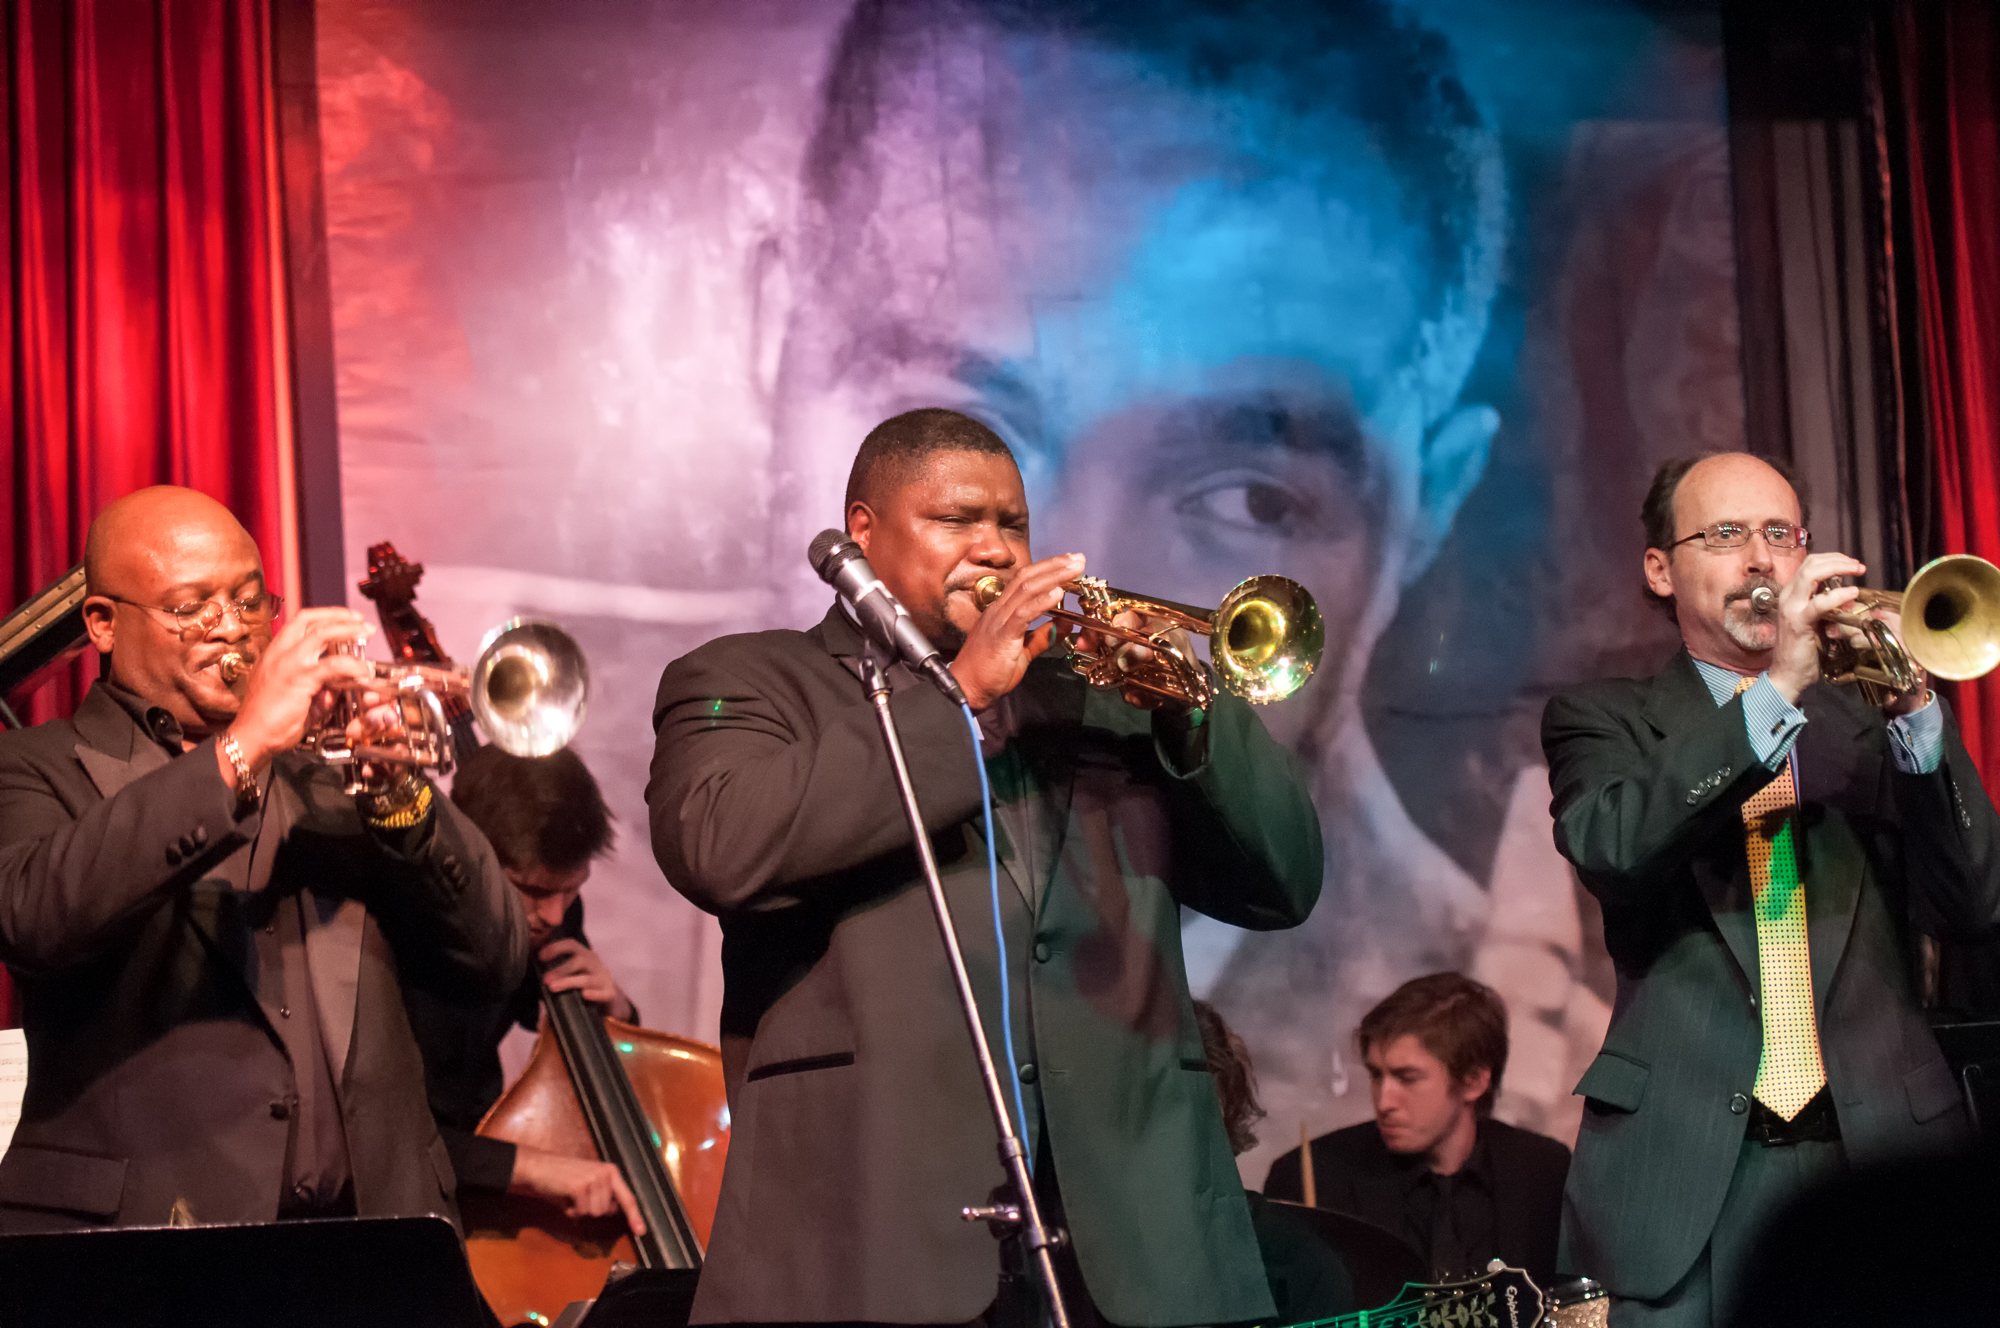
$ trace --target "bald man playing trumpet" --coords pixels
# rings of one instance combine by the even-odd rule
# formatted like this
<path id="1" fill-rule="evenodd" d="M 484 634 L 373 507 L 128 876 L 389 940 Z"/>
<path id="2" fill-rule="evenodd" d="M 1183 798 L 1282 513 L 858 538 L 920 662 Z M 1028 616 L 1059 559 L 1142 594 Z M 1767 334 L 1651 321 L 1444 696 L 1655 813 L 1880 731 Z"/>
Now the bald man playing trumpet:
<path id="1" fill-rule="evenodd" d="M 363 712 L 349 737 L 388 740 L 366 663 L 332 648 L 365 640 L 370 627 L 347 608 L 303 609 L 272 636 L 280 601 L 266 591 L 257 545 L 224 506 L 191 490 L 159 486 L 118 499 L 101 513 L 87 536 L 85 624 L 101 673 L 73 718 L 0 735 L 0 954 L 20 990 L 30 1074 L 19 1127 L 0 1167 L 0 1231 L 454 1212 L 454 1177 L 426 1102 L 422 1065 L 401 998 L 404 982 L 467 1000 L 496 1000 L 518 985 L 526 965 L 526 917 L 485 839 L 412 767 L 377 769 L 372 793 L 348 796 L 338 773 L 292 750 L 328 712 L 336 686 L 362 690 Z"/>

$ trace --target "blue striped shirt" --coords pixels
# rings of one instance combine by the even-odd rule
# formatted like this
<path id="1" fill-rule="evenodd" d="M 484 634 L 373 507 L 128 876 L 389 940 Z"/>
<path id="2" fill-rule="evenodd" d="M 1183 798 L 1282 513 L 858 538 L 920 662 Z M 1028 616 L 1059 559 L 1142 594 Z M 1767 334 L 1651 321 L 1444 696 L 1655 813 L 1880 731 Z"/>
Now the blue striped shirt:
<path id="1" fill-rule="evenodd" d="M 1780 694 L 1765 672 L 1744 692 L 1744 710 L 1747 734 L 1756 755 L 1767 769 L 1775 771 L 1789 756 L 1808 717 Z M 1888 721 L 1892 755 L 1900 771 L 1915 774 L 1933 774 L 1941 762 L 1943 747 L 1943 716 L 1934 694 L 1922 709 Z M 1695 665 L 1718 707 L 1728 704 L 1742 674 L 1696 658 Z"/>

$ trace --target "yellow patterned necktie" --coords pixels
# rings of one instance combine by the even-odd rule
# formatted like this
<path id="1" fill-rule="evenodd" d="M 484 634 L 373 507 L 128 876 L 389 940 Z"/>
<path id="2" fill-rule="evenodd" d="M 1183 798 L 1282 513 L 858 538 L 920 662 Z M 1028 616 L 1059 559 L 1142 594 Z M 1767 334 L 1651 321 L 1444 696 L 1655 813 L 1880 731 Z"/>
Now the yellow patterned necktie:
<path id="1" fill-rule="evenodd" d="M 1791 762 L 1788 758 L 1775 777 L 1741 806 L 1757 930 L 1762 1046 L 1753 1095 L 1781 1118 L 1790 1121 L 1826 1083 L 1815 1013 L 1805 901 L 1797 854 L 1797 795 Z M 1737 685 L 1739 695 L 1755 682 L 1744 677 Z"/>

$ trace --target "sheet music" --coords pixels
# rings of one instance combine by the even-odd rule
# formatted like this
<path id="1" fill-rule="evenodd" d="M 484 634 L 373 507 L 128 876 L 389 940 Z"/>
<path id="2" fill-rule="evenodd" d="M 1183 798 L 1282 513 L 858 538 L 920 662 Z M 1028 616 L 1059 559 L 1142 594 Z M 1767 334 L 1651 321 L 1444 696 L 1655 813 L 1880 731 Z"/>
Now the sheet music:
<path id="1" fill-rule="evenodd" d="M 18 1122 L 27 1084 L 28 1050 L 23 1029 L 6 1029 L 0 1031 L 0 1157 L 4 1157 Z"/>

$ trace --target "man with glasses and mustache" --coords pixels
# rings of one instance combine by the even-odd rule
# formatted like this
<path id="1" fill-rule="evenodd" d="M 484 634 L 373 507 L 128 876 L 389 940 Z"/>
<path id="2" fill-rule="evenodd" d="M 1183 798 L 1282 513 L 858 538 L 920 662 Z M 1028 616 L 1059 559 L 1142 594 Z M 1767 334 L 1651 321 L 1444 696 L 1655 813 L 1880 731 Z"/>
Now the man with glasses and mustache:
<path id="1" fill-rule="evenodd" d="M 1568 1180 L 1559 1268 L 1598 1277 L 1613 1292 L 1612 1324 L 1722 1324 L 1752 1273 L 1747 1261 L 1762 1223 L 1811 1182 L 1855 1165 L 1954 1148 L 1970 1139 L 1966 1108 L 1921 1010 L 1913 931 L 1979 931 L 2000 918 L 1999 820 L 1944 706 L 1924 682 L 1878 707 L 1822 679 L 1819 642 L 1831 615 L 1854 605 L 1861 564 L 1843 553 L 1810 553 L 1803 503 L 1783 470 L 1745 453 L 1669 462 L 1656 476 L 1643 509 L 1646 587 L 1677 619 L 1685 649 L 1652 679 L 1590 682 L 1555 696 L 1543 717 L 1558 846 L 1603 905 L 1606 943 L 1618 971 L 1616 1009 L 1602 1051 L 1575 1089 L 1587 1105 Z"/>
<path id="2" fill-rule="evenodd" d="M 454 1212 L 452 1171 L 426 1101 L 423 1070 L 401 994 L 408 983 L 467 1000 L 501 998 L 521 980 L 527 958 L 525 914 L 485 839 L 411 767 L 382 767 L 381 792 L 349 797 L 337 772 L 292 751 L 339 686 L 367 683 L 368 666 L 329 647 L 364 640 L 370 628 L 347 608 L 303 609 L 272 635 L 280 600 L 266 591 L 257 545 L 223 506 L 186 488 L 156 487 L 114 501 L 95 520 L 87 538 L 85 627 L 102 669 L 74 718 L 0 736 L 0 952 L 19 988 L 30 1070 L 19 1126 L 0 1166 L 0 1231 Z M 379 697 L 367 692 L 349 739 L 391 742 Z M 249 666 L 232 682 L 222 668 L 230 654 Z"/>

